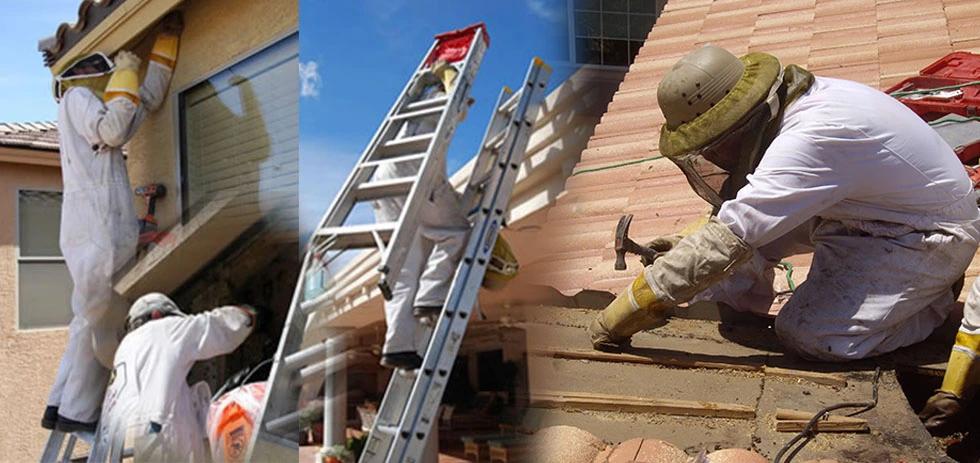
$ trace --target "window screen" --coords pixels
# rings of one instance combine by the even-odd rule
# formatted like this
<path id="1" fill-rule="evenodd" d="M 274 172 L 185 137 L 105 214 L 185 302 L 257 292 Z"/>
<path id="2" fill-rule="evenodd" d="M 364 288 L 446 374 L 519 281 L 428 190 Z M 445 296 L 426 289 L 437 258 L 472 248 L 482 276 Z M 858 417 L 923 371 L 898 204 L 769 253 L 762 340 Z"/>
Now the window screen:
<path id="1" fill-rule="evenodd" d="M 59 239 L 62 192 L 22 190 L 18 196 L 18 329 L 27 329 L 65 326 L 71 321 L 70 296 L 72 286 L 71 279 L 60 250 Z"/>
<path id="2" fill-rule="evenodd" d="M 298 112 L 299 92 L 297 35 L 293 34 L 231 66 L 180 94 L 180 115 L 182 196 L 183 218 L 185 222 L 208 201 L 223 193 L 237 195 L 228 216 L 252 219 L 269 216 L 275 211 L 277 230 L 297 230 L 298 188 Z"/>
<path id="3" fill-rule="evenodd" d="M 570 22 L 572 37 L 573 60 L 577 63 L 620 67 L 631 65 L 667 0 L 570 0 Z"/>

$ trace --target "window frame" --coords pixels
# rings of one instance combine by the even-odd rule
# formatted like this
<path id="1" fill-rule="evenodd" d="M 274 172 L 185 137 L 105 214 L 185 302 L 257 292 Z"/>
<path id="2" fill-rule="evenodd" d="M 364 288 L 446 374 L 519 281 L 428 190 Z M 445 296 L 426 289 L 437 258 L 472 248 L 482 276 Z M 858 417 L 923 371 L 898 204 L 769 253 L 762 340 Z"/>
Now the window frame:
<path id="1" fill-rule="evenodd" d="M 188 215 L 189 205 L 185 204 L 189 195 L 187 193 L 187 175 L 186 156 L 187 150 L 185 132 L 185 120 L 180 116 L 184 113 L 183 101 L 181 97 L 184 93 L 226 71 L 230 68 L 240 64 L 282 42 L 295 37 L 297 48 L 297 57 L 299 53 L 299 27 L 293 27 L 278 35 L 247 50 L 216 67 L 210 72 L 199 78 L 189 81 L 171 93 L 173 131 L 173 145 L 176 150 L 175 162 L 176 184 L 174 198 L 178 208 L 177 212 L 180 224 L 186 224 L 191 217 Z"/>
<path id="2" fill-rule="evenodd" d="M 22 192 L 32 192 L 61 193 L 64 201 L 64 189 L 49 187 L 25 187 L 21 186 L 14 188 L 14 207 L 15 243 L 16 251 L 15 255 L 14 300 L 15 313 L 14 322 L 14 329 L 18 332 L 31 332 L 61 330 L 68 329 L 71 319 L 63 325 L 39 327 L 22 327 L 21 322 L 21 293 L 20 289 L 21 273 L 21 263 L 63 263 L 67 266 L 66 261 L 63 255 L 57 257 L 47 256 L 21 256 L 21 211 L 20 196 Z M 70 298 L 68 304 L 70 310 Z"/>
<path id="3" fill-rule="evenodd" d="M 568 39 L 569 61 L 583 68 L 600 69 L 623 71 L 628 71 L 630 64 L 622 66 L 581 62 L 577 58 L 578 52 L 576 44 L 578 39 L 596 39 L 603 40 L 607 39 L 602 30 L 603 12 L 601 1 L 600 2 L 599 10 L 576 9 L 575 4 L 576 0 L 566 0 L 566 5 L 568 33 Z M 599 21 L 600 31 L 597 36 L 587 35 L 581 35 L 577 33 L 575 25 L 575 15 L 576 11 L 592 12 L 599 14 Z M 651 28 L 655 25 L 663 10 L 662 5 L 666 5 L 667 0 L 649 0 L 655 3 Z M 627 11 L 625 12 L 616 12 L 614 13 L 626 15 L 627 29 L 625 41 L 628 43 L 638 41 L 643 42 L 643 40 L 635 40 L 630 37 L 629 28 L 631 17 L 638 14 Z M 621 40 L 618 38 L 608 38 L 614 40 Z"/>

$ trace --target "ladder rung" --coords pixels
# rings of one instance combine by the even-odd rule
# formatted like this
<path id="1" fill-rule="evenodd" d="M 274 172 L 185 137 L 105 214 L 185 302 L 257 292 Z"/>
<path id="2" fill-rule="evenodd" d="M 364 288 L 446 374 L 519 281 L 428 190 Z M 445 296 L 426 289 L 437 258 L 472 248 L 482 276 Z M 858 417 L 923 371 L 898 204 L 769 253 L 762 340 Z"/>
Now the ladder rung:
<path id="1" fill-rule="evenodd" d="M 397 225 L 396 221 L 386 223 L 355 225 L 335 227 L 325 227 L 317 230 L 316 235 L 319 237 L 337 237 L 332 247 L 337 248 L 351 249 L 356 248 L 373 248 L 377 246 L 373 233 L 378 233 L 384 242 L 388 242 Z"/>
<path id="2" fill-rule="evenodd" d="M 345 369 L 351 357 L 350 352 L 345 352 L 328 358 L 323 361 L 310 365 L 301 369 L 298 376 L 297 386 L 305 383 L 311 378 L 331 374 L 341 370 Z"/>
<path id="3" fill-rule="evenodd" d="M 435 106 L 419 110 L 400 113 L 392 117 L 392 120 L 404 120 L 428 116 L 437 115 L 441 113 L 445 108 L 445 106 L 441 105 L 439 106 Z"/>
<path id="4" fill-rule="evenodd" d="M 360 168 L 365 168 L 376 167 L 382 164 L 391 163 L 400 163 L 412 161 L 421 160 L 425 158 L 427 153 L 416 153 L 407 155 L 390 157 L 371 161 L 366 161 L 360 164 Z"/>
<path id="5" fill-rule="evenodd" d="M 505 140 L 508 133 L 508 129 L 503 129 L 496 134 L 488 141 L 484 147 L 486 149 L 495 150 L 499 150 L 499 149 Z"/>
<path id="6" fill-rule="evenodd" d="M 501 114 L 505 114 L 513 111 L 516 107 L 523 93 L 523 89 L 512 94 L 498 109 Z"/>
<path id="7" fill-rule="evenodd" d="M 448 96 L 443 96 L 441 97 L 433 98 L 412 102 L 404 106 L 406 110 L 412 111 L 432 106 L 441 106 L 445 104 L 448 100 Z"/>
<path id="8" fill-rule="evenodd" d="M 358 186 L 355 191 L 355 195 L 358 200 L 368 200 L 407 195 L 418 177 L 403 177 L 399 178 L 379 180 L 363 183 Z"/>
<path id="9" fill-rule="evenodd" d="M 376 150 L 376 154 L 396 154 L 415 153 L 428 151 L 429 146 L 434 136 L 433 132 L 424 134 L 407 137 L 391 140 L 385 143 Z"/>

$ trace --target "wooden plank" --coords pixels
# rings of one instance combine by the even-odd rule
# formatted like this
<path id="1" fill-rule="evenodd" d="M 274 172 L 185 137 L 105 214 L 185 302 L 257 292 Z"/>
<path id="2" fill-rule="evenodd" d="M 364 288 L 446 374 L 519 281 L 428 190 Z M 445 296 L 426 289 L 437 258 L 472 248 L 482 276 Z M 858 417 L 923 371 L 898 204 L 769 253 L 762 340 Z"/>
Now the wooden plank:
<path id="1" fill-rule="evenodd" d="M 862 420 L 862 422 L 854 422 L 827 420 L 825 421 L 818 421 L 814 427 L 819 432 L 859 432 L 863 433 L 869 431 L 868 423 Z M 776 432 L 801 432 L 807 424 L 809 420 L 776 420 Z"/>
<path id="2" fill-rule="evenodd" d="M 746 371 L 761 371 L 764 366 L 755 364 L 740 364 L 697 360 L 692 358 L 666 355 L 644 356 L 626 353 L 611 353 L 587 350 L 566 350 L 546 348 L 532 350 L 530 354 L 546 357 L 574 360 L 583 360 L 641 364 L 656 365 L 685 368 L 728 369 Z"/>
<path id="3" fill-rule="evenodd" d="M 839 374 L 815 372 L 809 371 L 788 369 L 784 368 L 765 366 L 764 371 L 766 375 L 781 377 L 792 379 L 803 379 L 814 383 L 838 387 L 846 387 L 847 383 L 846 378 Z"/>
<path id="4" fill-rule="evenodd" d="M 573 407 L 587 409 L 622 411 L 651 412 L 669 415 L 677 415 L 747 419 L 755 418 L 756 414 L 754 407 L 735 404 L 701 401 L 678 400 L 576 392 L 550 391 L 532 391 L 530 397 L 531 407 L 554 408 Z"/>
<path id="5" fill-rule="evenodd" d="M 814 416 L 814 412 L 809 412 L 791 409 L 777 408 L 776 413 L 776 420 L 809 420 Z M 831 414 L 826 420 L 838 422 L 866 423 L 866 419 Z"/>
<path id="6" fill-rule="evenodd" d="M 547 348 L 531 350 L 532 355 L 572 360 L 583 360 L 656 365 L 683 368 L 726 369 L 744 371 L 758 371 L 769 375 L 794 379 L 803 379 L 814 383 L 839 387 L 845 387 L 847 383 L 846 378 L 838 374 L 796 370 L 750 363 L 740 364 L 736 363 L 700 360 L 671 355 L 652 355 L 648 356 L 625 353 L 611 353 L 588 350 L 566 350 Z"/>

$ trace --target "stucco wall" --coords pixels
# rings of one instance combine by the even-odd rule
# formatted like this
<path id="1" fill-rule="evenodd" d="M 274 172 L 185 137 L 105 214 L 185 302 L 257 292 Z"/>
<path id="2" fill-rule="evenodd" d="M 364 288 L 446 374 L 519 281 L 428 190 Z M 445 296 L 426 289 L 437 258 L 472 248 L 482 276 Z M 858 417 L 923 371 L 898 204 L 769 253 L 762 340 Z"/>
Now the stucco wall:
<path id="1" fill-rule="evenodd" d="M 232 0 L 197 0 L 183 5 L 185 27 L 181 39 L 179 57 L 168 98 L 159 111 L 148 118 L 128 146 L 129 152 L 128 166 L 132 184 L 164 183 L 168 189 L 168 196 L 158 203 L 156 216 L 163 229 L 175 224 L 180 216 L 177 133 L 177 92 L 242 58 L 298 27 L 298 0 L 270 0 L 254 1 Z M 137 211 L 142 214 L 146 205 L 137 200 Z M 152 37 L 148 37 L 138 48 L 146 48 Z"/>
<path id="2" fill-rule="evenodd" d="M 67 340 L 67 329 L 17 330 L 17 241 L 17 189 L 38 189 L 61 190 L 61 176 L 59 167 L 35 166 L 0 162 L 0 371 L 4 377 L 0 384 L 0 396 L 3 404 L 0 422 L 0 461 L 38 461 L 46 434 L 39 424 L 49 388 L 54 379 L 56 369 Z"/>

